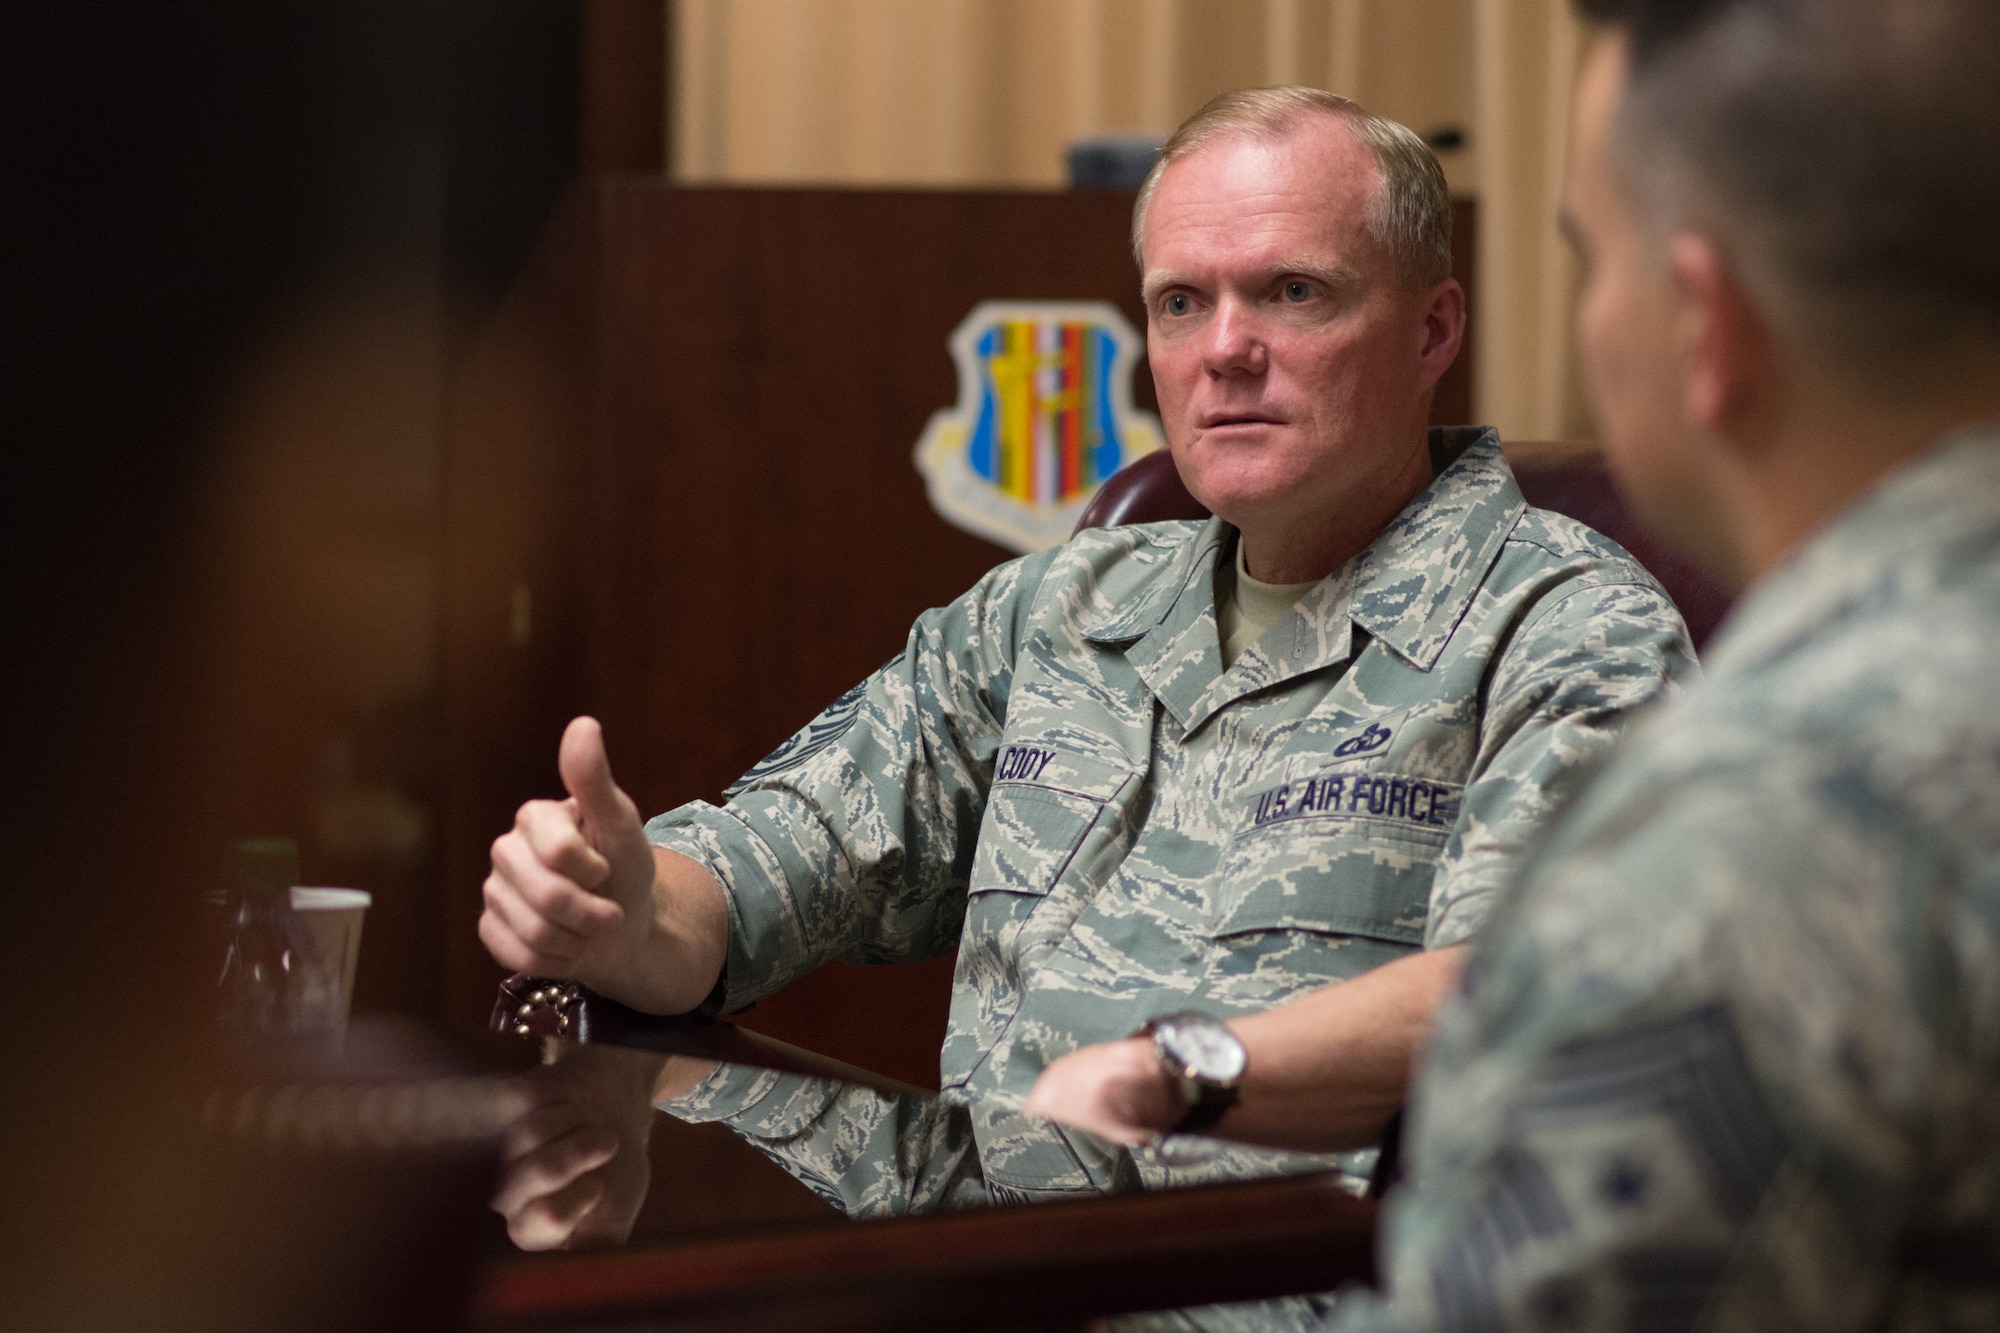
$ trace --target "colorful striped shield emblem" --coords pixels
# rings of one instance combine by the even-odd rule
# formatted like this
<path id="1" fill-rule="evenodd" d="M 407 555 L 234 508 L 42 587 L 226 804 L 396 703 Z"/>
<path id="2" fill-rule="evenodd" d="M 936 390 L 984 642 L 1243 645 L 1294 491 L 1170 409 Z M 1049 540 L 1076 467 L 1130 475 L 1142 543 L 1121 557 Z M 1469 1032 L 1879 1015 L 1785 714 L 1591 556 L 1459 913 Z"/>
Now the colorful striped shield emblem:
<path id="1" fill-rule="evenodd" d="M 1116 308 L 1104 302 L 986 302 L 977 306 L 952 335 L 950 346 L 959 370 L 959 404 L 933 416 L 915 452 L 934 506 L 948 521 L 1020 552 L 1037 551 L 1064 541 L 1102 480 L 1134 458 L 1165 446 L 1156 417 L 1130 407 L 1130 378 L 1143 344 Z"/>

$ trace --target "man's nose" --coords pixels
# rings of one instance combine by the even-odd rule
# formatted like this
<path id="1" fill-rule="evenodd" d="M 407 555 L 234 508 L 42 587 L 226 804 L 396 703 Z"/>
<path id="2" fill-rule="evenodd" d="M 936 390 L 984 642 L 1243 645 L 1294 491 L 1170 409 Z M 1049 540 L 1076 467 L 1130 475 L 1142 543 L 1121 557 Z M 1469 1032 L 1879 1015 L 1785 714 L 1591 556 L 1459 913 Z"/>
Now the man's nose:
<path id="1" fill-rule="evenodd" d="M 1268 350 L 1259 323 L 1253 313 L 1235 301 L 1223 301 L 1218 307 L 1207 328 L 1204 349 L 1204 365 L 1209 374 L 1220 377 L 1236 375 L 1262 375 L 1268 367 Z"/>

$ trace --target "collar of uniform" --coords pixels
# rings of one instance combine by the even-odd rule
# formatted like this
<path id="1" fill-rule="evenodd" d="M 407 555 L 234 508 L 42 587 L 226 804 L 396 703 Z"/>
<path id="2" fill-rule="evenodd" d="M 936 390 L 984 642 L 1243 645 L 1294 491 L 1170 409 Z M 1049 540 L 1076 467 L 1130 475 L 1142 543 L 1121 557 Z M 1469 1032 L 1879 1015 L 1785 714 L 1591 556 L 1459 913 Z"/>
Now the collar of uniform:
<path id="1" fill-rule="evenodd" d="M 1217 553 L 1234 531 L 1219 518 L 1211 517 L 1180 541 L 1179 549 L 1159 565 L 1137 597 L 1108 606 L 1094 622 L 1087 619 L 1080 629 L 1087 640 L 1104 644 L 1143 638 L 1171 618 L 1178 622 L 1190 614 L 1189 599 L 1182 595 L 1191 589 L 1206 596 L 1213 619 L 1213 578 Z"/>
<path id="2" fill-rule="evenodd" d="M 1125 657 L 1164 706 L 1186 727 L 1194 707 L 1222 669 L 1214 595 L 1216 561 L 1228 550 L 1233 531 L 1222 519 L 1211 517 L 1155 576 L 1147 592 L 1084 631 L 1084 638 L 1101 643 L 1128 642 Z"/>
<path id="3" fill-rule="evenodd" d="M 1432 427 L 1428 438 L 1437 475 L 1357 558 L 1350 612 L 1352 620 L 1414 667 L 1427 671 L 1433 666 L 1526 503 L 1503 456 L 1499 436 L 1491 427 Z"/>
<path id="4" fill-rule="evenodd" d="M 1180 719 L 1189 733 L 1231 703 L 1292 679 L 1351 659 L 1355 636 L 1349 612 L 1356 562 L 1351 561 L 1310 589 L 1226 670 L 1220 670 Z M 1218 558 L 1233 558 L 1233 553 L 1219 553 Z"/>
<path id="5" fill-rule="evenodd" d="M 1753 669 L 1778 657 L 1860 603 L 1878 598 L 1893 604 L 1930 583 L 1955 562 L 1948 548 L 1973 541 L 1983 549 L 1976 558 L 1988 560 L 1992 542 L 2000 539 L 2000 422 L 1950 433 L 1831 520 L 1780 566 L 1768 573 L 1745 593 L 1704 658 L 1704 674 L 1710 681 Z"/>
<path id="6" fill-rule="evenodd" d="M 1344 660 L 1353 652 L 1352 621 L 1419 670 L 1429 670 L 1476 592 L 1478 575 L 1488 567 L 1526 504 L 1503 458 L 1497 431 L 1475 427 L 1433 427 L 1429 439 L 1436 477 L 1361 554 L 1329 576 L 1266 635 L 1290 634 L 1308 650 L 1275 664 L 1265 664 L 1255 648 L 1236 665 L 1244 671 L 1223 672 L 1214 602 L 1214 569 L 1234 531 L 1220 519 L 1211 518 L 1158 574 L 1149 591 L 1082 632 L 1088 640 L 1105 643 L 1131 641 L 1125 656 L 1164 705 L 1188 732 L 1232 699 L 1275 682 Z"/>
<path id="7" fill-rule="evenodd" d="M 1483 428 L 1432 428 L 1429 441 L 1436 477 L 1366 549 L 1315 586 L 1227 671 L 1221 671 L 1219 653 L 1207 683 L 1189 704 L 1173 709 L 1188 733 L 1235 701 L 1298 677 L 1349 661 L 1358 649 L 1354 627 L 1359 626 L 1416 669 L 1430 670 L 1526 503 L 1502 456 L 1497 433 Z M 1184 691 L 1186 675 L 1175 680 Z"/>

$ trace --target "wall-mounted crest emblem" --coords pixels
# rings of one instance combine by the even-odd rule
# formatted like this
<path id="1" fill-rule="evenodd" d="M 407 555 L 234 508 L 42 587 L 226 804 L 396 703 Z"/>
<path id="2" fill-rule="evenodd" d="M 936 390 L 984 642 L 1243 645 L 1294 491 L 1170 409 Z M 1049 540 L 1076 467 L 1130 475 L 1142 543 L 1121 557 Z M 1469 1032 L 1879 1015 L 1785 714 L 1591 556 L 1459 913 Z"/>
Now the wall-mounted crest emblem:
<path id="1" fill-rule="evenodd" d="M 954 331 L 949 344 L 960 373 L 958 406 L 933 415 L 914 453 L 935 509 L 959 527 L 1024 553 L 1044 549 L 1066 541 L 1082 511 L 1105 478 L 1128 462 L 1165 446 L 1157 417 L 1131 408 L 1130 380 L 1143 344 L 1116 308 L 1104 302 L 981 302 Z"/>

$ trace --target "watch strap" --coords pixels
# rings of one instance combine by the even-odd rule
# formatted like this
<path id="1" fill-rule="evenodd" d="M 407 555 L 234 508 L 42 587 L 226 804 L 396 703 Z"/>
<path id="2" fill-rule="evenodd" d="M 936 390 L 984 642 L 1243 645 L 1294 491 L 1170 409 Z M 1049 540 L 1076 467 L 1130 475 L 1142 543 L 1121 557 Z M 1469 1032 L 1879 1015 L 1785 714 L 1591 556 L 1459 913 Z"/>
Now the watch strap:
<path id="1" fill-rule="evenodd" d="M 1214 1129 L 1227 1111 L 1240 1101 L 1239 1091 L 1236 1087 L 1219 1088 L 1189 1080 L 1183 1080 L 1184 1091 L 1192 1081 L 1197 1090 L 1181 1120 L 1174 1126 L 1170 1133 L 1199 1135 L 1208 1133 Z"/>

